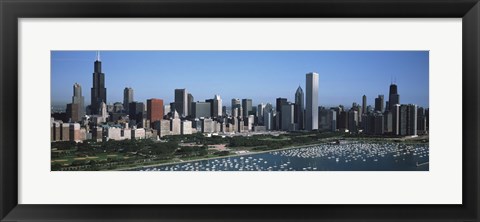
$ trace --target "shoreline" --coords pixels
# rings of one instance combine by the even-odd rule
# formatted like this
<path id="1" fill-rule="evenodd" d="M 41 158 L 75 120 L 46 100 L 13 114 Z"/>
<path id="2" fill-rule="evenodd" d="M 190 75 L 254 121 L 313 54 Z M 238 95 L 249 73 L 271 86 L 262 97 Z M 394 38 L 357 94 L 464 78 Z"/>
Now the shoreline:
<path id="1" fill-rule="evenodd" d="M 323 144 L 324 143 L 315 143 L 317 144 L 302 145 L 300 146 L 288 147 L 277 149 L 269 150 L 254 152 L 250 152 L 225 156 L 214 157 L 208 158 L 202 158 L 191 160 L 187 160 L 180 162 L 176 162 L 164 163 L 147 165 L 135 167 L 121 168 L 109 170 L 107 171 L 123 171 L 140 168 L 145 167 L 152 167 L 169 165 L 176 164 L 180 164 L 199 161 L 208 160 L 212 160 L 231 157 L 235 157 L 248 155 L 252 155 L 265 153 L 269 152 L 285 150 L 290 149 L 302 148 L 312 146 Z"/>
<path id="2" fill-rule="evenodd" d="M 142 166 L 130 167 L 113 169 L 111 170 L 106 170 L 109 171 L 125 171 L 147 167 L 155 167 L 169 165 L 180 164 L 192 162 L 208 160 L 212 160 L 231 157 L 236 157 L 248 155 L 252 155 L 266 153 L 276 151 L 280 151 L 284 150 L 301 148 L 325 144 L 325 142 L 321 143 L 319 143 L 304 145 L 288 147 L 277 149 L 267 150 L 255 152 L 250 152 L 225 156 L 214 157 L 208 158 L 202 158 L 190 160 L 187 160 L 179 162 L 162 163 L 146 165 Z"/>

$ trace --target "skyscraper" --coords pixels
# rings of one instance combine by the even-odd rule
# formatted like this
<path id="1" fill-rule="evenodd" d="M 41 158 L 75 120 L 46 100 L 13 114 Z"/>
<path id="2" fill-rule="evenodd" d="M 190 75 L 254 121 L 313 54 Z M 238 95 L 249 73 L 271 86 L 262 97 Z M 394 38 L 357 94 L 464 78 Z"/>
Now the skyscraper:
<path id="1" fill-rule="evenodd" d="M 319 76 L 317 73 L 311 72 L 313 73 L 307 73 L 306 76 L 306 104 L 305 129 L 309 131 L 318 129 L 318 96 L 319 80 Z"/>
<path id="2" fill-rule="evenodd" d="M 282 117 L 280 121 L 282 126 L 281 130 L 290 131 L 296 130 L 294 126 L 294 105 L 290 103 L 285 103 L 287 104 L 283 104 L 281 108 Z"/>
<path id="3" fill-rule="evenodd" d="M 199 102 L 194 102 L 193 105 L 192 112 L 193 110 L 192 116 L 196 118 L 200 118 L 202 117 L 207 118 L 211 117 L 211 103 L 207 102 L 201 102 L 197 101 Z"/>
<path id="4" fill-rule="evenodd" d="M 367 113 L 367 99 L 366 95 L 363 95 L 362 100 L 362 113 L 365 114 Z"/>
<path id="5" fill-rule="evenodd" d="M 227 116 L 227 107 L 226 106 L 222 106 L 222 114 L 223 116 Z"/>
<path id="6" fill-rule="evenodd" d="M 132 101 L 133 103 L 133 89 L 129 87 L 126 87 L 124 90 L 123 106 L 125 111 L 125 113 L 129 113 L 129 105 Z"/>
<path id="7" fill-rule="evenodd" d="M 212 117 L 213 119 L 214 115 L 214 99 L 207 99 L 204 101 L 210 104 L 210 117 Z"/>
<path id="8" fill-rule="evenodd" d="M 176 111 L 172 113 L 172 119 L 170 119 L 170 124 L 171 134 L 174 135 L 180 135 L 181 133 L 181 120 L 179 115 Z"/>
<path id="9" fill-rule="evenodd" d="M 301 87 L 299 86 L 296 91 L 295 96 L 294 115 L 294 123 L 298 125 L 297 126 L 299 130 L 303 130 L 304 128 L 304 93 Z"/>
<path id="10" fill-rule="evenodd" d="M 252 110 L 252 99 L 242 99 L 243 116 L 246 117 L 247 117 L 251 114 Z"/>
<path id="11" fill-rule="evenodd" d="M 273 128 L 273 113 L 274 111 L 272 105 L 273 104 L 267 103 L 265 106 L 263 113 L 263 123 L 266 128 L 266 130 L 272 130 Z"/>
<path id="12" fill-rule="evenodd" d="M 99 115 L 103 118 L 104 122 L 108 121 L 107 120 L 108 114 L 107 110 L 107 106 L 103 101 L 100 105 Z"/>
<path id="13" fill-rule="evenodd" d="M 239 109 L 236 111 L 239 111 L 240 107 L 241 109 L 241 104 L 240 99 L 234 98 L 231 101 L 231 112 L 233 117 L 238 117 L 233 115 L 234 113 L 234 111 L 237 107 Z M 238 112 L 237 113 L 238 116 Z"/>
<path id="14" fill-rule="evenodd" d="M 351 132 L 357 132 L 358 122 L 358 111 L 352 108 L 352 109 L 349 110 L 348 117 L 348 130 Z"/>
<path id="15" fill-rule="evenodd" d="M 149 120 L 152 127 L 154 122 L 162 120 L 164 115 L 163 108 L 163 100 L 161 99 L 156 99 L 152 98 L 152 99 L 147 100 L 147 120 Z"/>
<path id="16" fill-rule="evenodd" d="M 187 116 L 189 115 L 188 110 L 188 94 L 186 89 L 175 89 L 175 97 L 174 95 L 175 101 L 175 109 L 181 117 L 182 116 Z"/>
<path id="17" fill-rule="evenodd" d="M 222 116 L 222 100 L 219 95 L 215 95 L 213 101 L 213 116 L 214 118 Z"/>
<path id="18" fill-rule="evenodd" d="M 398 89 L 396 84 L 392 83 L 390 86 L 389 91 L 389 97 L 388 106 L 388 110 L 391 110 L 395 104 L 400 104 L 400 97 L 399 99 Z"/>
<path id="19" fill-rule="evenodd" d="M 425 109 L 422 107 L 418 107 L 417 110 L 417 129 L 419 134 L 425 134 L 426 132 L 426 122 Z"/>
<path id="20" fill-rule="evenodd" d="M 256 115 L 257 117 L 257 122 L 259 125 L 263 125 L 263 118 L 265 106 L 265 104 L 261 103 L 257 105 Z"/>
<path id="21" fill-rule="evenodd" d="M 374 111 L 378 111 L 383 112 L 384 110 L 384 95 L 378 95 L 377 99 L 376 97 L 375 100 L 375 106 Z"/>
<path id="22" fill-rule="evenodd" d="M 91 89 L 91 102 L 90 109 L 92 114 L 99 114 L 99 110 L 101 102 L 107 103 L 107 91 L 105 87 L 105 76 L 101 69 L 100 53 L 98 51 L 97 53 L 97 57 L 95 62 L 94 63 L 93 83 L 93 87 Z"/>
<path id="23" fill-rule="evenodd" d="M 332 131 L 332 132 L 336 131 L 337 125 L 336 120 L 337 114 L 336 116 L 336 111 L 333 109 L 326 109 L 322 107 L 319 107 L 319 129 L 326 131 Z"/>
<path id="24" fill-rule="evenodd" d="M 390 112 L 392 113 L 392 131 L 393 135 L 400 135 L 400 104 L 397 104 L 393 105 Z"/>
<path id="25" fill-rule="evenodd" d="M 188 115 L 190 115 L 191 116 L 193 112 L 193 105 L 192 103 L 194 102 L 194 98 L 192 94 L 190 93 L 188 93 L 187 97 Z"/>
<path id="26" fill-rule="evenodd" d="M 384 133 L 384 118 L 382 113 L 376 113 L 373 115 L 374 133 L 374 134 L 379 135 L 383 135 Z"/>
<path id="27" fill-rule="evenodd" d="M 384 118 L 384 132 L 389 134 L 393 133 L 393 113 L 390 111 L 386 111 L 383 116 Z"/>
<path id="28" fill-rule="evenodd" d="M 129 105 L 129 118 L 132 122 L 131 125 L 135 125 L 134 124 L 138 127 L 142 128 L 143 126 L 143 117 L 145 108 L 144 107 L 144 103 L 140 102 L 131 102 Z"/>
<path id="29" fill-rule="evenodd" d="M 417 105 L 413 104 L 408 104 L 407 107 L 407 120 L 408 118 L 407 127 L 407 134 L 410 135 L 418 135 L 417 132 L 418 115 L 417 112 Z"/>
<path id="30" fill-rule="evenodd" d="M 79 116 L 78 114 L 79 108 L 78 104 L 70 103 L 68 103 L 66 109 L 66 115 L 70 123 L 71 122 L 77 122 L 81 120 L 77 117 Z"/>
<path id="31" fill-rule="evenodd" d="M 288 103 L 286 98 L 277 98 L 276 101 L 276 110 L 277 114 L 275 122 L 276 123 L 275 128 L 278 129 L 282 129 L 282 123 L 281 119 L 282 119 L 281 113 L 282 107 L 283 105 Z"/>
<path id="32" fill-rule="evenodd" d="M 343 111 L 339 111 L 338 116 L 337 127 L 338 129 L 343 131 L 348 129 L 349 123 L 349 113 L 345 110 L 341 110 Z"/>
<path id="33" fill-rule="evenodd" d="M 400 135 L 404 136 L 407 135 L 408 135 L 408 127 L 407 127 L 409 122 L 408 119 L 408 106 L 403 104 L 399 107 L 400 112 L 399 110 L 400 117 L 399 115 L 399 127 Z"/>
<path id="34" fill-rule="evenodd" d="M 75 113 L 75 116 L 70 116 L 74 122 L 79 121 L 80 121 L 85 114 L 84 99 L 84 98 L 82 95 L 82 89 L 80 84 L 76 83 L 73 86 L 73 93 L 72 100 L 72 104 L 76 104 L 77 105 L 72 105 L 72 112 L 73 113 Z M 77 109 L 75 110 L 73 110 L 73 109 Z"/>

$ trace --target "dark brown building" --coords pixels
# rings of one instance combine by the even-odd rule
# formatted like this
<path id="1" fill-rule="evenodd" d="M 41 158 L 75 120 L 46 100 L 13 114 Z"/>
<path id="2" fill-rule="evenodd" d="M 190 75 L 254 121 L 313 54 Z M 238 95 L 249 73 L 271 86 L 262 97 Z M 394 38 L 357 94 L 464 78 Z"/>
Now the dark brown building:
<path id="1" fill-rule="evenodd" d="M 79 104 L 72 103 L 68 103 L 70 104 L 67 104 L 66 112 L 67 114 L 67 118 L 72 122 L 79 122 L 81 120 L 79 115 L 80 109 L 80 108 Z"/>
<path id="2" fill-rule="evenodd" d="M 147 100 L 147 120 L 149 120 L 152 125 L 155 121 L 161 121 L 159 120 L 163 119 L 164 113 L 163 108 L 164 110 L 163 101 L 162 99 L 151 99 Z"/>

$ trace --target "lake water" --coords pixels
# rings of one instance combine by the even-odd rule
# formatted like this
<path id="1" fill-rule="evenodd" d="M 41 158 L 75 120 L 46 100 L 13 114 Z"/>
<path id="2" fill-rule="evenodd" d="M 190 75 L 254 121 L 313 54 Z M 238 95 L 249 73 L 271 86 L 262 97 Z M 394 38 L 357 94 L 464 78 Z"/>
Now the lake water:
<path id="1" fill-rule="evenodd" d="M 132 170 L 139 171 L 429 171 L 429 149 L 428 144 L 413 144 L 352 142 L 345 144 L 324 144 L 262 153 L 220 158 L 207 160 L 203 160 L 150 167 L 142 167 Z"/>

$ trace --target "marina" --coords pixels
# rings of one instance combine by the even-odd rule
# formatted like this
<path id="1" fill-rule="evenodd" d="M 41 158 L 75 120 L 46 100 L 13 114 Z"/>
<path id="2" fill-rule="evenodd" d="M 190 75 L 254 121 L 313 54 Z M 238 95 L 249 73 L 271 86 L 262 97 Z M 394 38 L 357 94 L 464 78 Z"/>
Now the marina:
<path id="1" fill-rule="evenodd" d="M 429 171 L 429 148 L 427 144 L 374 143 L 356 142 L 352 142 L 347 144 L 323 144 L 261 153 L 195 161 L 157 166 L 141 167 L 131 170 L 136 171 Z"/>

